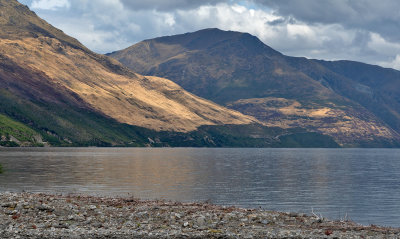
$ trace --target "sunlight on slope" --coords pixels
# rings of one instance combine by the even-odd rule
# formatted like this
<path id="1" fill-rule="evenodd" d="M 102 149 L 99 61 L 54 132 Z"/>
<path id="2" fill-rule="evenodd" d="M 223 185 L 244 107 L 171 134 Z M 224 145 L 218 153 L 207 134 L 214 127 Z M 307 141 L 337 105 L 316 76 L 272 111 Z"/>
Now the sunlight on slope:
<path id="1" fill-rule="evenodd" d="M 215 104 L 190 94 L 174 83 L 168 80 L 156 77 L 147 77 L 136 74 L 126 75 L 115 73 L 94 58 L 104 56 L 90 55 L 83 51 L 72 47 L 53 38 L 41 37 L 35 38 L 27 38 L 15 40 L 0 39 L 0 54 L 10 59 L 21 66 L 26 66 L 35 71 L 43 72 L 55 83 L 60 87 L 65 87 L 74 92 L 81 98 L 95 109 L 120 122 L 158 130 L 188 131 L 193 130 L 202 125 L 231 124 L 247 124 L 255 122 L 253 118 Z M 115 59 L 112 63 L 119 67 L 119 63 Z"/>

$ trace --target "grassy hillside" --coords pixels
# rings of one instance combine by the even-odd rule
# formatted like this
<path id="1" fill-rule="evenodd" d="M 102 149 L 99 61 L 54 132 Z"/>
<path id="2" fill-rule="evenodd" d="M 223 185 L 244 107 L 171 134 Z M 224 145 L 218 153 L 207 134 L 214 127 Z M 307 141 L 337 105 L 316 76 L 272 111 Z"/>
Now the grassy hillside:
<path id="1" fill-rule="evenodd" d="M 132 144 L 132 146 L 143 146 L 145 137 L 140 135 L 141 131 L 146 131 L 145 129 L 141 130 L 136 130 L 134 126 L 123 124 L 92 111 L 77 108 L 66 105 L 51 104 L 32 101 L 27 101 L 5 92 L 0 93 L 0 108 L 2 113 L 8 115 L 18 121 L 30 126 L 42 135 L 44 141 L 48 142 L 54 146 L 106 146 Z"/>
<path id="2" fill-rule="evenodd" d="M 397 145 L 400 141 L 400 105 L 399 101 L 400 79 L 397 71 L 375 67 L 367 67 L 361 63 L 325 62 L 296 57 L 288 57 L 272 49 L 251 34 L 213 29 L 206 29 L 195 32 L 146 40 L 120 51 L 108 54 L 132 69 L 142 74 L 166 77 L 181 85 L 184 89 L 243 113 L 254 117 L 271 127 L 294 128 L 298 127 L 331 136 L 341 145 L 347 147 L 359 147 L 369 145 Z"/>
<path id="3" fill-rule="evenodd" d="M 112 58 L 92 52 L 75 40 L 45 22 L 15 0 L 0 0 L 0 11 L 4 13 L 0 15 L 0 77 L 2 81 L 0 87 L 8 91 L 16 92 L 27 100 L 38 100 L 44 103 L 60 103 L 59 97 L 63 98 L 66 104 L 68 100 L 77 107 L 93 111 L 122 123 L 158 130 L 167 130 L 184 132 L 193 130 L 202 125 L 244 124 L 255 123 L 255 119 L 198 97 L 184 90 L 172 81 L 158 77 L 142 76 L 126 68 Z"/>
<path id="4" fill-rule="evenodd" d="M 0 114 L 0 146 L 39 146 L 43 146 L 41 141 L 40 134 L 23 124 L 13 120 L 5 115 Z"/>
<path id="5" fill-rule="evenodd" d="M 236 125 L 214 126 L 201 126 L 198 130 L 187 132 L 158 131 L 120 123 L 111 118 L 83 109 L 78 109 L 65 105 L 51 104 L 25 100 L 3 91 L 0 95 L 0 112 L 5 120 L 13 125 L 26 135 L 33 135 L 40 134 L 43 141 L 53 146 L 97 146 L 108 147 L 112 146 L 133 147 L 142 147 L 146 146 L 159 147 L 338 147 L 337 143 L 330 137 L 316 134 L 311 137 L 302 130 L 286 130 L 279 128 L 272 128 L 259 125 Z"/>
<path id="6" fill-rule="evenodd" d="M 44 21 L 26 7 L 15 0 L 0 0 L 0 113 L 12 121 L 19 122 L 19 129 L 14 132 L 16 138 L 24 136 L 29 139 L 27 128 L 22 129 L 22 124 L 33 130 L 39 144 L 41 138 L 47 143 L 54 146 L 138 146 L 153 145 L 148 139 L 150 135 L 167 134 L 175 132 L 187 133 L 195 130 L 202 125 L 251 124 L 258 122 L 254 118 L 226 108 L 187 92 L 173 82 L 163 78 L 139 75 L 125 67 L 113 59 L 90 51 L 75 39 L 68 36 Z M 18 126 L 14 124 L 14 129 Z"/>

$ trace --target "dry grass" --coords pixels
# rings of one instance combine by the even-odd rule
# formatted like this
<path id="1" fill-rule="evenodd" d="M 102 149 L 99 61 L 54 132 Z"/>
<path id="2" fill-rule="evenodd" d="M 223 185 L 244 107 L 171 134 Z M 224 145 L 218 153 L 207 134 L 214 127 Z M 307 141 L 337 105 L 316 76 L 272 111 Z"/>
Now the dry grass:
<path id="1" fill-rule="evenodd" d="M 21 66 L 27 67 L 35 71 L 45 73 L 57 86 L 67 88 L 76 94 L 94 108 L 102 113 L 123 123 L 140 126 L 156 130 L 191 131 L 202 125 L 231 124 L 247 124 L 257 121 L 253 118 L 220 106 L 191 94 L 185 91 L 173 82 L 166 79 L 155 77 L 147 77 L 139 75 L 130 75 L 118 74 L 98 61 L 95 54 L 90 55 L 79 49 L 73 48 L 53 38 L 45 37 L 12 40 L 0 39 L 0 53 Z M 118 65 L 118 61 L 112 63 Z"/>
<path id="2" fill-rule="evenodd" d="M 296 127 L 300 127 L 317 130 L 319 132 L 332 136 L 336 139 L 343 145 L 351 142 L 348 140 L 361 139 L 366 139 L 373 140 L 375 136 L 389 139 L 398 137 L 394 131 L 381 123 L 374 120 L 369 115 L 352 112 L 348 109 L 344 110 L 338 107 L 333 104 L 329 107 L 315 104 L 313 108 L 305 107 L 299 102 L 295 100 L 281 98 L 270 97 L 266 98 L 260 98 L 240 100 L 229 105 L 237 110 L 241 107 L 247 108 L 246 113 L 250 115 L 256 115 L 260 112 L 265 112 L 261 119 L 267 126 L 287 128 Z M 280 117 L 274 117 L 277 113 Z"/>

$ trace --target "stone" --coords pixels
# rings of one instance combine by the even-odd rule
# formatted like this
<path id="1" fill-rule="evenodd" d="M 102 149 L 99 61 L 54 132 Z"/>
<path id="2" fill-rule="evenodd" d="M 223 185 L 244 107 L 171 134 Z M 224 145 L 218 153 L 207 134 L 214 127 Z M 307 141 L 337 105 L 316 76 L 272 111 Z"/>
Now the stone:
<path id="1" fill-rule="evenodd" d="M 54 208 L 52 208 L 46 205 L 42 204 L 42 205 L 37 206 L 37 209 L 40 211 L 53 212 L 54 210 Z"/>
<path id="2" fill-rule="evenodd" d="M 206 224 L 206 218 L 203 216 L 201 216 L 197 218 L 196 221 L 196 225 L 199 227 L 204 227 Z"/>
<path id="3" fill-rule="evenodd" d="M 0 205 L 6 205 L 0 207 L 0 237 L 5 239 L 12 238 L 46 238 L 50 239 L 61 238 L 141 238 L 145 239 L 164 238 L 296 238 L 300 239 L 311 238 L 336 238 L 340 239 L 351 238 L 399 238 L 400 228 L 365 227 L 349 222 L 337 222 L 326 220 L 322 224 L 312 223 L 317 219 L 305 215 L 300 220 L 290 217 L 290 213 L 283 213 L 235 208 L 224 209 L 218 206 L 198 204 L 143 201 L 135 200 L 134 204 L 118 198 L 100 198 L 85 196 L 64 198 L 60 196 L 52 196 L 54 200 L 49 201 L 50 195 L 22 193 L 7 195 L 0 192 Z M 32 210 L 25 210 L 23 205 L 33 205 Z M 10 202 L 17 204 L 19 206 L 10 209 Z M 49 202 L 39 206 L 37 202 Z M 107 205 L 121 205 L 121 208 Z M 95 211 L 88 209 L 94 206 L 96 207 Z M 55 209 L 53 213 L 48 210 Z"/>
<path id="4" fill-rule="evenodd" d="M 91 210 L 94 210 L 98 208 L 94 205 L 89 205 L 89 207 L 87 207 Z"/>
<path id="5" fill-rule="evenodd" d="M 6 202 L 7 203 L 3 203 L 2 202 L 1 207 L 10 208 L 16 208 L 17 206 L 17 204 L 16 203 Z"/>
<path id="6" fill-rule="evenodd" d="M 269 223 L 269 221 L 267 220 L 262 220 L 261 223 L 265 225 L 268 225 Z"/>

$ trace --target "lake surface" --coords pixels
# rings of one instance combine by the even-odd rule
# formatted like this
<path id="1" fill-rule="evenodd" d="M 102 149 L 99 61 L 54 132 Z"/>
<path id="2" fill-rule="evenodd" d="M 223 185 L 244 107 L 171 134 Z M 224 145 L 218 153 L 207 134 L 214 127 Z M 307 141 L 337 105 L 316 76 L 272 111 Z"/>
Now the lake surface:
<path id="1" fill-rule="evenodd" d="M 12 149 L 0 148 L 0 161 L 6 173 L 0 175 L 0 191 L 21 192 L 19 191 L 61 193 L 80 193 L 107 196 L 133 196 L 143 199 L 168 199 L 182 201 L 209 201 L 216 204 L 256 208 L 260 207 L 270 210 L 301 212 L 311 214 L 312 211 L 330 219 L 347 218 L 366 225 L 373 224 L 400 227 L 400 150 L 396 149 L 250 149 L 166 148 L 22 148 Z"/>

